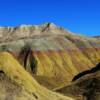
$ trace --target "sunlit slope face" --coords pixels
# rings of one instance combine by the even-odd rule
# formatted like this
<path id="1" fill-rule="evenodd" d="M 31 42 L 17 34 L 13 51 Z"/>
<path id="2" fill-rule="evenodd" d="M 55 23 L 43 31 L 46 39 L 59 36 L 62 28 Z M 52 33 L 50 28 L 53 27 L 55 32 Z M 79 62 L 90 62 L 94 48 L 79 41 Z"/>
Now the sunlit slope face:
<path id="1" fill-rule="evenodd" d="M 73 37 L 65 37 L 68 39 L 73 43 L 81 50 L 83 54 L 87 56 L 92 62 L 92 63 L 96 64 L 96 61 L 98 61 L 99 63 L 100 59 L 100 40 L 99 39 L 91 38 L 79 38 L 75 37 L 71 36 Z"/>
<path id="2" fill-rule="evenodd" d="M 5 99 L 12 100 L 34 100 L 34 98 L 32 94 L 23 89 L 20 85 L 15 82 L 11 80 L 12 79 L 5 74 L 7 73 L 2 73 L 4 72 L 0 73 L 0 100 L 7 100 Z"/>
<path id="3" fill-rule="evenodd" d="M 76 75 L 80 72 L 88 69 L 92 67 L 97 63 L 100 62 L 100 40 L 92 38 L 88 38 L 81 36 L 75 35 L 61 28 L 59 28 L 53 24 L 45 24 L 47 25 L 37 26 L 26 26 L 14 28 L 5 29 L 7 34 L 7 36 L 3 39 L 1 39 L 2 43 L 1 41 L 0 47 L 1 51 L 7 51 L 14 55 L 18 60 L 25 68 L 28 71 L 34 76 L 36 76 L 36 78 L 39 82 L 40 81 L 40 77 L 44 78 L 44 80 L 50 79 L 54 81 L 55 82 L 47 82 L 55 86 L 59 84 L 61 85 L 63 84 L 70 83 L 75 75 Z M 5 31 L 1 32 L 4 33 L 4 32 Z"/>
<path id="4" fill-rule="evenodd" d="M 51 77 L 55 77 L 57 79 L 58 77 L 58 80 L 61 79 L 65 80 L 65 78 L 68 82 L 72 80 L 73 76 L 80 72 L 84 70 L 86 70 L 92 67 L 98 62 L 100 61 L 100 56 L 99 52 L 100 48 L 98 48 L 95 49 L 93 46 L 89 45 L 87 49 L 88 42 L 82 42 L 87 44 L 86 45 L 82 45 L 85 47 L 81 48 L 82 44 L 80 47 L 80 49 L 76 44 L 71 41 L 63 37 L 58 37 L 54 39 L 54 43 L 52 44 L 57 43 L 55 44 L 59 45 L 59 48 L 55 50 L 47 50 L 43 51 L 41 50 L 33 53 L 33 54 L 36 58 L 39 63 L 36 65 L 38 66 L 37 69 L 37 74 L 43 76 Z M 96 49 L 97 49 L 99 50 L 97 51 Z M 49 67 L 49 71 L 48 69 Z M 60 48 L 62 49 L 59 49 Z"/>
<path id="5" fill-rule="evenodd" d="M 21 89 L 17 91 L 20 91 L 21 94 L 19 96 L 16 92 L 15 95 L 13 97 L 11 96 L 12 97 L 11 100 L 38 100 L 36 99 L 41 100 L 51 100 L 51 97 L 54 100 L 75 100 L 71 98 L 66 96 L 66 97 L 56 93 L 50 91 L 39 85 L 31 75 L 26 71 L 25 70 L 16 60 L 17 59 L 14 59 L 12 55 L 6 52 L 2 52 L 4 53 L 0 53 L 0 72 L 2 72 L 5 76 L 2 80 L 0 80 L 1 81 L 0 86 L 0 87 L 1 89 L 0 93 L 1 97 L 0 95 L 1 100 L 5 100 L 5 98 L 10 99 L 10 95 L 6 95 L 6 93 L 8 93 L 6 89 L 9 88 L 7 89 L 12 89 L 8 87 L 5 88 L 6 85 L 7 86 L 4 82 L 4 84 L 2 84 L 4 78 L 6 79 L 6 82 L 10 84 L 12 87 L 14 84 L 15 89 L 17 89 L 21 88 Z M 5 78 L 6 77 L 10 79 L 9 80 Z M 1 77 L 1 73 L 0 73 L 0 77 Z M 1 86 L 5 86 L 3 87 L 1 87 Z M 18 88 L 15 87 L 18 86 Z M 3 93 L 1 92 L 2 90 L 3 92 Z M 24 91 L 21 91 L 22 90 Z"/>

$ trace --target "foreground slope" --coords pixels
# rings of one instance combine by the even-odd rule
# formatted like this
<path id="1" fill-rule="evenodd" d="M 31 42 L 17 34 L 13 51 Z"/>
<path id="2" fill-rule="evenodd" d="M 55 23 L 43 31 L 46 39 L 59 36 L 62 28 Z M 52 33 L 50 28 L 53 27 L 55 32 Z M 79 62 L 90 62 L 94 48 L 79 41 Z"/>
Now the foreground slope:
<path id="1" fill-rule="evenodd" d="M 75 100 L 100 100 L 100 62 L 98 65 L 90 70 L 89 70 L 82 72 L 75 77 L 76 81 L 72 83 L 72 84 L 62 88 L 61 88 L 55 90 L 65 95 L 68 95 L 73 97 L 77 99 Z"/>
<path id="2" fill-rule="evenodd" d="M 6 52 L 2 52 L 4 53 L 0 53 L 0 100 L 5 100 L 7 97 L 7 100 L 52 100 L 50 99 L 55 100 L 73 100 L 72 98 L 65 96 L 63 96 L 59 94 L 52 92 L 39 85 L 28 72 L 24 70 L 24 68 L 15 60 L 17 59 L 14 59 L 12 55 Z"/>

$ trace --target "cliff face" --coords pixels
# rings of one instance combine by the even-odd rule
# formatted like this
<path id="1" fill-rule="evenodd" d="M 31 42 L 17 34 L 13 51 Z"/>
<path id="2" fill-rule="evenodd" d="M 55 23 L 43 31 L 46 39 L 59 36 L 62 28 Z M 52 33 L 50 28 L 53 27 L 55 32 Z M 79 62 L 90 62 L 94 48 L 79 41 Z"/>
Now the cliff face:
<path id="1" fill-rule="evenodd" d="M 30 72 L 33 77 L 36 78 L 39 83 L 47 87 L 48 88 L 53 89 L 59 86 L 61 86 L 65 84 L 69 84 L 72 80 L 74 76 L 83 71 L 91 68 L 97 64 L 99 61 L 100 63 L 100 40 L 97 38 L 89 38 L 82 36 L 76 35 L 66 30 L 51 23 L 48 23 L 43 25 L 37 26 L 26 26 L 26 25 L 18 27 L 1 27 L 0 30 L 0 50 L 1 52 L 4 51 L 10 52 L 25 68 L 28 72 Z"/>

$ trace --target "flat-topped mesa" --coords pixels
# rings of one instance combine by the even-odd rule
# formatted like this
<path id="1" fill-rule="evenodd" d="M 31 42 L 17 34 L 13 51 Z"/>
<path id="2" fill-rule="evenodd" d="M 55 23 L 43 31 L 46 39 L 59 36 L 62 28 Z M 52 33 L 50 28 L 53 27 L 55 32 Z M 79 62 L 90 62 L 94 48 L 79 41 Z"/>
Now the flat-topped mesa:
<path id="1" fill-rule="evenodd" d="M 27 37 L 38 36 L 43 36 L 47 35 L 45 36 L 56 35 L 65 35 L 69 33 L 68 31 L 60 27 L 59 27 L 52 23 L 45 23 L 47 24 L 37 25 L 23 25 L 16 27 L 0 27 L 0 37 L 3 41 L 3 39 L 7 39 L 11 38 L 9 39 L 13 38 L 11 39 L 16 38 L 14 39 L 19 38 Z"/>

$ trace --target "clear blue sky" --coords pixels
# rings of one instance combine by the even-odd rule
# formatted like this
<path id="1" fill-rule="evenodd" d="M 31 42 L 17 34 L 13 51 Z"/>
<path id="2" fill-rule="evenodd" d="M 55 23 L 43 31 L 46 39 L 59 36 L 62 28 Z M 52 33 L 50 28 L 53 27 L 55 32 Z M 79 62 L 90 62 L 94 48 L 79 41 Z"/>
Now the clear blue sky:
<path id="1" fill-rule="evenodd" d="M 41 24 L 47 22 L 52 22 L 60 26 L 62 26 L 72 31 L 73 32 L 80 33 L 89 36 L 100 35 L 100 0 L 0 0 L 0 26 L 17 26 L 23 24 Z"/>

